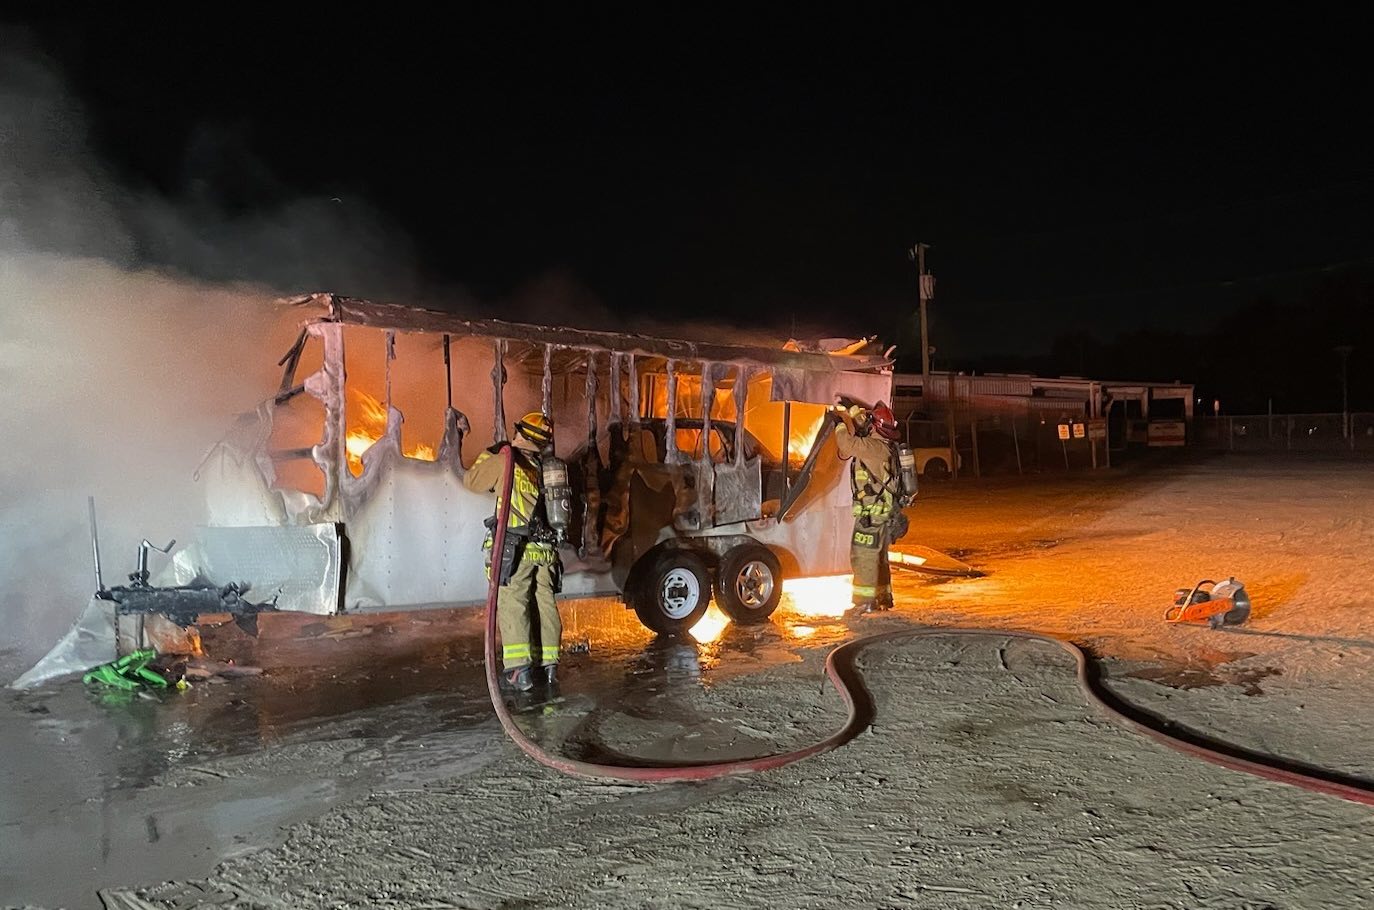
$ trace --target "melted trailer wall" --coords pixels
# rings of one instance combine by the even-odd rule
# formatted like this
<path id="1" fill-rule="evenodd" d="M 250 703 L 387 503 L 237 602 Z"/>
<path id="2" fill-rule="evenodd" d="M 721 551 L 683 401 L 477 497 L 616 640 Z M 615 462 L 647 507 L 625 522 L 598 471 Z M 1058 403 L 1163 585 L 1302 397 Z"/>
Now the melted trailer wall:
<path id="1" fill-rule="evenodd" d="M 841 501 L 813 507 L 800 513 L 786 522 L 755 530 L 751 536 L 770 547 L 779 558 L 784 577 L 848 574 L 850 570 L 849 558 L 853 519 L 846 489 Z"/>
<path id="2" fill-rule="evenodd" d="M 194 478 L 205 486 L 208 525 L 229 526 L 281 525 L 291 522 L 292 513 L 287 504 L 293 494 L 271 488 L 275 476 L 274 467 L 267 453 L 267 443 L 272 427 L 272 409 L 265 404 L 256 414 L 247 416 L 216 446 L 209 452 L 194 474 Z M 298 503 L 309 495 L 295 494 Z"/>
<path id="3" fill-rule="evenodd" d="M 509 423 L 531 410 L 551 409 L 560 451 L 596 436 L 597 381 L 583 374 L 579 395 L 568 385 L 545 379 L 545 351 L 515 351 L 510 345 L 472 344 L 452 340 L 454 371 L 460 364 L 470 380 L 479 369 L 487 374 L 485 384 L 454 381 L 455 404 L 478 416 L 464 448 L 462 461 L 453 460 L 454 445 L 442 447 L 450 457 L 431 463 L 403 457 L 397 430 L 406 418 L 394 407 L 385 432 L 364 456 L 365 471 L 356 484 L 347 484 L 345 521 L 352 556 L 344 604 L 350 609 L 479 602 L 484 597 L 486 584 L 481 545 L 486 532 L 484 521 L 493 513 L 494 497 L 468 492 L 462 485 L 463 466 L 477 457 L 487 440 L 501 435 L 500 415 Z M 605 593 L 614 589 L 603 576 L 586 572 L 568 578 L 567 593 Z M 594 534 L 583 541 L 592 557 L 599 543 Z M 351 354 L 348 359 L 349 383 L 353 381 L 355 366 Z M 598 450 L 594 444 L 590 450 L 593 465 L 597 464 Z M 568 553 L 568 562 L 575 566 L 578 560 Z M 499 357 L 505 370 L 496 370 Z"/>
<path id="4" fill-rule="evenodd" d="M 375 460 L 368 467 L 378 475 L 365 500 L 358 504 L 346 525 L 351 557 L 345 601 L 348 609 L 478 601 L 485 594 L 485 577 L 482 571 L 481 545 L 485 531 L 481 520 L 492 512 L 491 498 L 470 492 L 463 487 L 460 474 L 447 465 L 418 463 L 401 457 L 393 441 L 385 438 L 376 444 Z"/>

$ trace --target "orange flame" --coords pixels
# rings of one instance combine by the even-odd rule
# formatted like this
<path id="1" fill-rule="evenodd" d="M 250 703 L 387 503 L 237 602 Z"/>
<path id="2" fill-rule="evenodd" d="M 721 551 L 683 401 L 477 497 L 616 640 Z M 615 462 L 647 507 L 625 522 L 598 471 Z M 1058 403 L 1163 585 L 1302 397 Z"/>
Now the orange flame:
<path id="1" fill-rule="evenodd" d="M 690 630 L 691 635 L 698 643 L 707 644 L 717 640 L 731 620 L 713 603 L 708 608 L 706 612 Z"/>
<path id="2" fill-rule="evenodd" d="M 792 410 L 792 421 L 788 443 L 788 460 L 792 467 L 800 467 L 809 453 L 821 429 L 825 415 L 824 407 L 815 405 L 794 404 Z"/>
<path id="3" fill-rule="evenodd" d="M 786 579 L 783 584 L 784 602 L 795 615 L 825 617 L 841 617 L 851 605 L 851 575 L 825 577 Z M 700 644 L 709 644 L 718 640 L 732 620 L 713 602 L 690 631 L 692 637 Z M 809 637 L 818 631 L 815 627 L 804 625 L 791 626 L 791 633 L 799 638 Z"/>
<path id="4" fill-rule="evenodd" d="M 822 405 L 799 402 L 792 402 L 785 454 L 783 438 L 785 402 L 771 400 L 772 377 L 768 373 L 750 379 L 745 428 L 756 440 L 767 462 L 779 465 L 785 457 L 793 469 L 798 468 L 805 459 L 822 427 L 826 408 Z M 676 417 L 701 418 L 701 379 L 699 375 L 679 374 L 675 407 Z M 666 376 L 653 374 L 645 400 L 648 417 L 665 418 L 668 411 Z M 731 380 L 715 390 L 712 407 L 712 420 L 719 424 L 733 424 L 736 417 Z M 697 445 L 694 436 L 679 431 L 679 444 Z"/>
<path id="5" fill-rule="evenodd" d="M 387 409 L 376 398 L 356 388 L 348 388 L 347 395 L 346 419 L 348 426 L 345 442 L 348 466 L 355 476 L 362 475 L 362 456 L 385 432 L 387 421 Z M 435 446 L 425 443 L 413 443 L 402 450 L 406 457 L 427 461 L 437 461 L 437 452 Z"/>
<path id="6" fill-rule="evenodd" d="M 805 616 L 839 617 L 851 606 L 852 594 L 851 584 L 852 576 L 845 575 L 814 578 L 798 578 L 786 579 L 783 586 L 784 596 L 793 612 Z"/>
<path id="7" fill-rule="evenodd" d="M 790 421 L 786 416 L 788 409 L 784 402 L 771 400 L 772 376 L 765 375 L 751 380 L 745 420 L 746 429 L 771 453 L 776 464 L 785 458 L 791 468 L 799 468 L 804 461 L 822 427 L 826 408 L 822 405 L 794 401 L 790 407 Z M 784 453 L 782 435 L 785 423 L 788 430 Z"/>

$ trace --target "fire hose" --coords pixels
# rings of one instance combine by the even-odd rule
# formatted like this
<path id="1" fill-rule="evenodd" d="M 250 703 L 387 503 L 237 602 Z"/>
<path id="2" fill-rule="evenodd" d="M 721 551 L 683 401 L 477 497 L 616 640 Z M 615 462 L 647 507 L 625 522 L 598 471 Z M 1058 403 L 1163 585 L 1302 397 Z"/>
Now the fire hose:
<path id="1" fill-rule="evenodd" d="M 507 736 L 527 755 L 547 767 L 575 777 L 633 782 L 691 782 L 776 769 L 836 749 L 866 730 L 875 707 L 854 662 L 863 649 L 876 643 L 927 636 L 983 635 L 1056 645 L 1075 660 L 1077 681 L 1087 701 L 1116 723 L 1169 748 L 1218 766 L 1374 807 L 1374 784 L 1357 778 L 1255 752 L 1217 741 L 1147 714 L 1124 701 L 1104 685 L 1094 662 L 1075 643 L 1047 635 L 1022 631 L 955 627 L 900 630 L 862 637 L 834 648 L 825 659 L 825 672 L 846 706 L 847 720 L 827 738 L 801 749 L 744 759 L 676 765 L 638 766 L 594 763 L 553 754 L 531 739 L 515 722 L 500 690 L 496 650 L 499 571 L 491 572 L 486 603 L 484 648 L 487 685 L 493 708 Z M 501 449 L 504 460 L 492 553 L 503 553 L 512 490 L 514 459 L 509 444 Z"/>

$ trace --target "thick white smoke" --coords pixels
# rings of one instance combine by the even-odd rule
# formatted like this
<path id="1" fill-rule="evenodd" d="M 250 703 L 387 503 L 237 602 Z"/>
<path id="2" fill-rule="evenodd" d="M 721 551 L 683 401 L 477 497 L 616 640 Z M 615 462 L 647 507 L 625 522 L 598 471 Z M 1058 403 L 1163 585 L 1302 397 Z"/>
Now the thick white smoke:
<path id="1" fill-rule="evenodd" d="M 299 199 L 284 208 L 240 219 L 121 189 L 89 153 L 81 113 L 52 66 L 24 45 L 23 36 L 0 34 L 0 411 L 0 682 L 13 677 L 57 640 L 79 613 L 93 588 L 86 496 L 96 496 L 106 583 L 121 583 L 133 567 L 138 540 L 189 539 L 201 517 L 201 495 L 191 477 L 204 452 L 228 429 L 235 414 L 252 408 L 276 387 L 278 359 L 294 337 L 296 319 L 271 305 L 278 295 L 325 288 L 378 290 L 384 281 L 399 294 L 408 289 L 406 246 L 364 214 L 341 218 L 334 199 Z M 237 277 L 211 284 L 185 275 Z"/>
<path id="2" fill-rule="evenodd" d="M 171 536 L 186 541 L 200 518 L 199 493 L 190 479 L 201 456 L 225 431 L 232 414 L 251 408 L 271 385 L 270 367 L 290 341 L 260 294 L 205 287 L 149 273 L 128 273 L 97 261 L 6 251 L 0 261 L 0 298 L 6 302 L 0 321 L 0 379 L 6 391 L 0 430 L 0 612 L 6 638 L 25 660 L 52 643 L 75 617 L 93 588 L 85 496 L 96 496 L 107 584 L 120 582 L 133 567 L 136 545 L 144 535 L 162 544 Z"/>

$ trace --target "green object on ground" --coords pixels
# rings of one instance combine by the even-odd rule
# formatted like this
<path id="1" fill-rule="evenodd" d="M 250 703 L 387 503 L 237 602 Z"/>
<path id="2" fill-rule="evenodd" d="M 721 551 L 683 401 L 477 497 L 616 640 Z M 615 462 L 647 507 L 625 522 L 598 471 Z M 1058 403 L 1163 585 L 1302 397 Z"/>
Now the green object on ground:
<path id="1" fill-rule="evenodd" d="M 140 649 L 106 664 L 101 665 L 86 673 L 82 678 L 83 683 L 97 682 L 107 686 L 127 690 L 133 690 L 147 686 L 163 689 L 169 685 L 166 679 L 156 672 L 147 668 L 147 664 L 157 657 L 156 649 Z"/>

